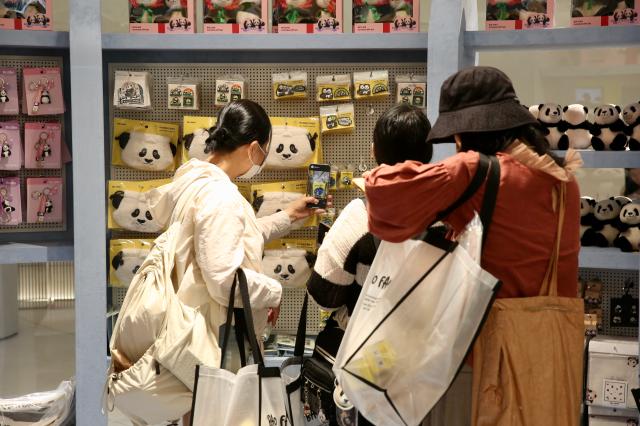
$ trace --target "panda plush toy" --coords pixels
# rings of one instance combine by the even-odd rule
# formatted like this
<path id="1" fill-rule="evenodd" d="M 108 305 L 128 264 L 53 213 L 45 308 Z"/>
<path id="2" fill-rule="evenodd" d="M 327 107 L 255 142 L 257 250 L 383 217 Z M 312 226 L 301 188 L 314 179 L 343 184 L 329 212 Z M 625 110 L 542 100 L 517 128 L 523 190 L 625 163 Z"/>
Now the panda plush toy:
<path id="1" fill-rule="evenodd" d="M 597 203 L 594 208 L 594 214 L 595 220 L 591 227 L 585 231 L 581 239 L 582 246 L 611 247 L 619 234 L 622 226 L 620 219 L 620 213 L 623 207 L 632 201 L 626 197 L 610 197 L 609 199 L 603 200 Z"/>
<path id="2" fill-rule="evenodd" d="M 132 168 L 145 171 L 163 171 L 172 168 L 175 161 L 176 149 L 176 145 L 171 142 L 169 137 L 153 134 L 135 131 L 131 132 L 124 132 L 117 137 L 121 150 L 121 158 L 124 164 Z"/>
<path id="3" fill-rule="evenodd" d="M 533 105 L 528 108 L 529 111 L 535 119 L 538 119 L 539 113 L 539 105 Z"/>
<path id="4" fill-rule="evenodd" d="M 549 143 L 550 148 L 555 150 L 560 149 L 567 149 L 569 145 L 568 137 L 565 133 L 562 108 L 559 104 L 546 103 L 548 104 L 540 104 L 538 107 L 538 120 L 542 127 L 542 131 Z"/>
<path id="5" fill-rule="evenodd" d="M 301 288 L 305 287 L 311 275 L 311 270 L 312 256 L 305 249 L 285 249 L 281 250 L 265 250 L 262 262 L 263 270 L 266 275 L 280 282 L 283 287 L 296 288 Z"/>
<path id="6" fill-rule="evenodd" d="M 591 132 L 593 136 L 592 141 L 593 148 L 598 151 L 607 150 L 621 151 L 625 150 L 627 143 L 627 137 L 625 133 L 628 129 L 620 118 L 621 108 L 616 105 L 599 105 L 594 110 L 594 121 Z"/>
<path id="7" fill-rule="evenodd" d="M 563 108 L 563 112 L 565 125 L 566 134 L 568 139 L 568 147 L 576 149 L 588 149 L 591 145 L 592 136 L 590 132 L 592 125 L 588 120 L 588 115 L 589 111 L 587 107 L 579 104 L 572 104 Z"/>
<path id="8" fill-rule="evenodd" d="M 317 133 L 312 135 L 304 128 L 293 126 L 274 125 L 272 129 L 272 139 L 269 152 L 266 162 L 266 168 L 298 168 L 305 167 L 310 161 L 316 149 Z"/>
<path id="9" fill-rule="evenodd" d="M 640 202 L 636 202 L 627 203 L 622 209 L 620 213 L 621 231 L 619 235 L 614 242 L 614 246 L 619 248 L 624 252 L 640 251 Z"/>
<path id="10" fill-rule="evenodd" d="M 145 193 L 130 191 L 117 191 L 109 197 L 114 210 L 112 216 L 113 220 L 122 228 L 127 230 L 146 233 L 156 233 L 161 231 L 163 227 L 154 217 L 148 205 L 148 201 Z"/>
<path id="11" fill-rule="evenodd" d="M 627 126 L 627 131 L 626 133 L 629 137 L 628 145 L 630 150 L 635 151 L 640 150 L 640 101 L 627 105 L 624 109 L 622 115 L 623 119 Z"/>
<path id="12" fill-rule="evenodd" d="M 141 249 L 126 248 L 118 252 L 111 262 L 111 264 L 115 272 L 115 275 L 120 284 L 128 287 L 137 272 L 149 253 L 149 250 Z"/>
<path id="13" fill-rule="evenodd" d="M 211 153 L 205 153 L 206 146 L 206 142 L 210 136 L 210 130 L 204 129 L 196 129 L 193 133 L 184 136 L 184 146 L 187 150 L 189 160 L 190 159 L 196 158 L 203 161 L 207 161 Z"/>
<path id="14" fill-rule="evenodd" d="M 594 213 L 595 207 L 597 203 L 595 199 L 591 197 L 583 196 L 580 201 L 580 212 L 581 216 L 580 225 L 580 237 L 582 238 L 587 229 L 588 229 L 596 223 L 596 221 Z"/>

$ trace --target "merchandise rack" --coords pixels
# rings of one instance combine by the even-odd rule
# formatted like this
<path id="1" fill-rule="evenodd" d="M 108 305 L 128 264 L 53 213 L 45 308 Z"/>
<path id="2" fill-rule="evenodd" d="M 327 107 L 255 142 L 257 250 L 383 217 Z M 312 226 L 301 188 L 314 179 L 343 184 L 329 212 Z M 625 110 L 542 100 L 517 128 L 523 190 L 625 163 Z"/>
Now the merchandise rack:
<path id="1" fill-rule="evenodd" d="M 469 22 L 477 22 L 477 2 L 432 0 L 429 33 L 394 35 L 301 35 L 213 36 L 200 34 L 173 36 L 155 36 L 130 34 L 101 34 L 100 0 L 70 0 L 70 33 L 19 31 L 0 31 L 0 46 L 34 51 L 44 56 L 62 50 L 71 55 L 74 157 L 83 161 L 73 161 L 74 187 L 73 211 L 83 213 L 75 215 L 75 244 L 68 242 L 57 245 L 46 243 L 0 245 L 0 257 L 7 262 L 23 262 L 32 259 L 50 260 L 69 259 L 72 244 L 75 252 L 76 312 L 77 419 L 79 424 L 106 425 L 106 419 L 99 414 L 104 376 L 106 298 L 104 285 L 106 281 L 104 232 L 105 228 L 105 191 L 95 189 L 105 187 L 106 151 L 104 141 L 106 126 L 98 117 L 103 117 L 103 94 L 104 64 L 115 60 L 157 62 L 170 58 L 172 62 L 188 62 L 196 53 L 209 52 L 223 55 L 219 62 L 230 61 L 249 63 L 268 58 L 272 62 L 324 62 L 365 59 L 373 55 L 382 63 L 390 60 L 420 62 L 428 55 L 428 115 L 433 122 L 437 116 L 440 86 L 447 77 L 461 68 L 475 63 L 478 51 L 505 51 L 523 49 L 556 49 L 640 45 L 640 28 L 565 28 L 531 31 L 468 31 L 464 15 L 469 16 Z M 583 248 L 580 254 L 580 267 L 585 268 L 637 272 L 640 267 L 640 257 L 636 254 L 623 254 L 613 249 Z M 640 152 L 583 152 L 586 167 L 640 167 Z M 437 146 L 434 161 L 453 154 L 452 146 Z M 199 56 L 197 62 L 216 61 Z"/>

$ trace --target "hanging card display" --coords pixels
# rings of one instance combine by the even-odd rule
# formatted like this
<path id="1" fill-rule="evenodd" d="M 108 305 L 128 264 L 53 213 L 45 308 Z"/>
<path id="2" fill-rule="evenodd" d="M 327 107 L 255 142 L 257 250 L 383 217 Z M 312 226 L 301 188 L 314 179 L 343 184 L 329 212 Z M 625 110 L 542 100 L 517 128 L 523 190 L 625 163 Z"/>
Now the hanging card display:
<path id="1" fill-rule="evenodd" d="M 387 70 L 383 70 L 377 71 L 356 72 L 353 74 L 355 99 L 368 99 L 384 97 L 389 95 L 389 74 Z"/>
<path id="2" fill-rule="evenodd" d="M 0 29 L 11 30 L 52 30 L 52 20 L 53 0 L 0 0 Z"/>
<path id="3" fill-rule="evenodd" d="M 123 119 L 114 119 L 112 165 L 124 166 L 145 171 L 171 171 L 175 169 L 177 149 L 179 134 L 179 128 L 178 124 L 151 122 Z"/>
<path id="4" fill-rule="evenodd" d="M 508 30 L 539 29 L 552 28 L 554 23 L 555 0 L 530 1 L 522 0 L 487 0 L 486 13 L 486 30 Z"/>
<path id="5" fill-rule="evenodd" d="M 61 129 L 60 123 L 55 122 L 43 123 L 30 122 L 25 123 L 24 160 L 25 169 L 60 169 L 62 166 L 62 152 Z"/>
<path id="6" fill-rule="evenodd" d="M 22 208 L 21 191 L 20 178 L 14 177 L 0 177 L 0 227 L 5 226 L 14 226 L 22 223 Z"/>
<path id="7" fill-rule="evenodd" d="M 572 0 L 571 11 L 571 26 L 577 27 L 592 26 L 601 26 L 606 27 L 613 26 L 640 25 L 640 1 L 636 0 L 606 1 L 600 0 Z"/>
<path id="8" fill-rule="evenodd" d="M 26 182 L 27 188 L 27 223 L 62 223 L 64 210 L 63 199 L 63 182 L 61 178 L 51 177 L 45 178 L 28 178 Z"/>
<path id="9" fill-rule="evenodd" d="M 15 115 L 19 114 L 19 103 L 17 81 L 17 74 L 15 69 L 11 68 L 0 68 L 0 115 Z"/>
<path id="10" fill-rule="evenodd" d="M 308 74 L 304 71 L 295 71 L 295 72 L 272 74 L 273 90 L 273 96 L 275 100 L 288 99 L 304 99 L 307 97 L 308 83 Z"/>
<path id="11" fill-rule="evenodd" d="M 351 74 L 343 74 L 341 75 L 330 75 L 318 76 L 316 79 L 316 101 L 321 102 L 346 101 L 351 100 L 352 96 L 351 87 Z"/>
<path id="12" fill-rule="evenodd" d="M 215 99 L 215 106 L 224 106 L 231 102 L 246 98 L 246 83 L 244 78 L 240 75 L 233 75 L 229 76 L 226 76 L 216 80 Z"/>
<path id="13" fill-rule="evenodd" d="M 24 104 L 23 111 L 31 116 L 44 115 L 52 115 L 63 114 L 65 111 L 60 68 L 53 67 L 51 68 L 23 68 L 23 98 Z"/>
<path id="14" fill-rule="evenodd" d="M 308 0 L 304 1 L 292 0 L 273 0 L 273 33 L 315 33 L 324 34 L 339 33 L 343 32 L 343 4 L 342 0 Z"/>
<path id="15" fill-rule="evenodd" d="M 267 0 L 203 0 L 204 33 L 233 34 L 247 34 L 266 33 L 267 29 L 268 11 Z"/>
<path id="16" fill-rule="evenodd" d="M 20 134 L 20 127 L 18 121 L 12 121 L 8 122 L 0 122 L 0 170 L 20 170 L 23 164 L 23 156 L 21 139 Z"/>
<path id="17" fill-rule="evenodd" d="M 167 89 L 167 105 L 168 109 L 185 110 L 198 110 L 200 106 L 199 101 L 199 81 L 191 78 L 168 78 L 167 81 L 168 84 Z"/>
<path id="18" fill-rule="evenodd" d="M 396 79 L 397 94 L 396 101 L 399 104 L 409 104 L 421 108 L 426 108 L 426 90 L 427 84 L 426 75 L 398 75 Z"/>
<path id="19" fill-rule="evenodd" d="M 148 72 L 115 71 L 114 83 L 113 106 L 119 109 L 152 109 L 151 96 L 151 78 Z"/>
<path id="20" fill-rule="evenodd" d="M 416 0 L 354 0 L 352 13 L 353 19 L 353 33 L 387 33 L 410 32 L 419 32 L 420 8 L 420 1 Z"/>
<path id="21" fill-rule="evenodd" d="M 324 135 L 334 133 L 352 133 L 355 129 L 355 119 L 354 104 L 338 104 L 340 105 L 324 106 L 320 107 L 321 133 Z"/>
<path id="22" fill-rule="evenodd" d="M 182 34 L 195 33 L 195 11 L 194 0 L 129 0 L 129 31 L 137 33 Z"/>

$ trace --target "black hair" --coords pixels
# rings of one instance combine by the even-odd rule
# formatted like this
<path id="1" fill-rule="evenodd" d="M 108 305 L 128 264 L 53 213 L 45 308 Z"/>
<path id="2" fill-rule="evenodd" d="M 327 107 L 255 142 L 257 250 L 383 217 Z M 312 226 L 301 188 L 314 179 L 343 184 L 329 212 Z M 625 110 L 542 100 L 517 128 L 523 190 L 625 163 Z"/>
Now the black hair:
<path id="1" fill-rule="evenodd" d="M 264 109 L 258 104 L 250 100 L 242 99 L 228 104 L 220 111 L 216 125 L 206 143 L 205 153 L 229 153 L 234 151 L 238 148 L 256 141 L 262 146 L 266 145 L 271 139 L 271 124 L 268 116 Z"/>
<path id="2" fill-rule="evenodd" d="M 551 150 L 547 140 L 536 125 L 528 124 L 516 128 L 505 130 L 485 132 L 470 132 L 460 134 L 461 146 L 460 151 L 474 151 L 489 155 L 494 155 L 499 152 L 503 152 L 507 150 L 509 146 L 518 140 L 525 144 L 535 151 L 538 155 L 549 155 L 560 166 L 564 165 L 564 160 L 556 156 Z"/>
<path id="3" fill-rule="evenodd" d="M 398 104 L 386 111 L 378 120 L 375 127 L 373 138 L 373 147 L 376 163 L 391 165 L 409 160 L 427 163 L 431 160 L 433 149 L 432 144 L 426 141 L 431 128 L 429 120 L 421 109 L 407 104 Z"/>

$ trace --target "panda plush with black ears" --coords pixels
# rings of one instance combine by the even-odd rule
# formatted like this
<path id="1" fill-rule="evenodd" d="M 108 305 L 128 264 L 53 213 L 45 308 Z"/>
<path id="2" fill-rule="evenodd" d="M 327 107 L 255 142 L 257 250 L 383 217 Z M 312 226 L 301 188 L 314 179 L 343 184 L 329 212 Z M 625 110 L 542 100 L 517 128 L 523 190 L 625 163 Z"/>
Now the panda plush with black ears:
<path id="1" fill-rule="evenodd" d="M 542 132 L 545 136 L 549 144 L 550 148 L 555 150 L 560 149 L 567 149 L 569 145 L 569 140 L 565 132 L 565 124 L 563 120 L 563 113 L 561 105 L 550 103 L 546 104 L 540 104 L 538 108 L 538 120 L 542 128 Z"/>
<path id="2" fill-rule="evenodd" d="M 599 105 L 594 110 L 594 121 L 591 132 L 593 136 L 591 143 L 594 149 L 599 151 L 606 150 L 621 151 L 625 150 L 627 143 L 627 127 L 620 118 L 621 108 L 616 105 Z"/>
<path id="3" fill-rule="evenodd" d="M 116 137 L 119 143 L 121 150 L 121 158 L 124 164 L 132 168 L 145 171 L 162 171 L 173 168 L 177 149 L 175 144 L 171 143 L 170 138 L 165 136 L 134 131 L 132 132 L 125 132 Z"/>
<path id="4" fill-rule="evenodd" d="M 580 224 L 580 238 L 582 238 L 585 232 L 594 225 L 597 221 L 594 214 L 595 207 L 597 203 L 595 199 L 591 197 L 583 196 L 580 200 L 580 213 L 581 217 Z"/>
<path id="5" fill-rule="evenodd" d="M 635 151 L 640 150 L 640 101 L 630 104 L 625 107 L 622 113 L 623 119 L 627 126 L 627 131 L 626 133 L 629 137 L 628 145 L 630 150 Z"/>
<path id="6" fill-rule="evenodd" d="M 618 236 L 622 227 L 620 220 L 620 212 L 625 205 L 631 203 L 630 199 L 626 197 L 610 197 L 609 199 L 603 200 L 597 203 L 594 208 L 594 214 L 595 220 L 592 226 L 585 231 L 581 239 L 582 246 L 612 247 L 615 240 Z"/>
<path id="7" fill-rule="evenodd" d="M 196 158 L 202 161 L 207 161 L 211 154 L 206 151 L 206 143 L 210 136 L 212 128 L 208 130 L 201 128 L 202 129 L 197 129 L 191 134 L 185 135 L 183 139 L 184 141 L 184 147 L 186 148 L 188 157 L 190 159 Z"/>
<path id="8" fill-rule="evenodd" d="M 574 149 L 588 149 L 591 145 L 592 136 L 590 132 L 593 125 L 588 120 L 588 115 L 589 111 L 587 107 L 580 104 L 572 104 L 563 108 L 563 112 L 565 125 L 566 134 L 568 139 L 568 147 L 560 146 L 560 149 L 566 149 L 570 147 Z"/>
<path id="9" fill-rule="evenodd" d="M 640 202 L 636 202 L 627 203 L 622 209 L 620 214 L 621 232 L 614 242 L 614 246 L 619 248 L 624 252 L 640 251 Z"/>

